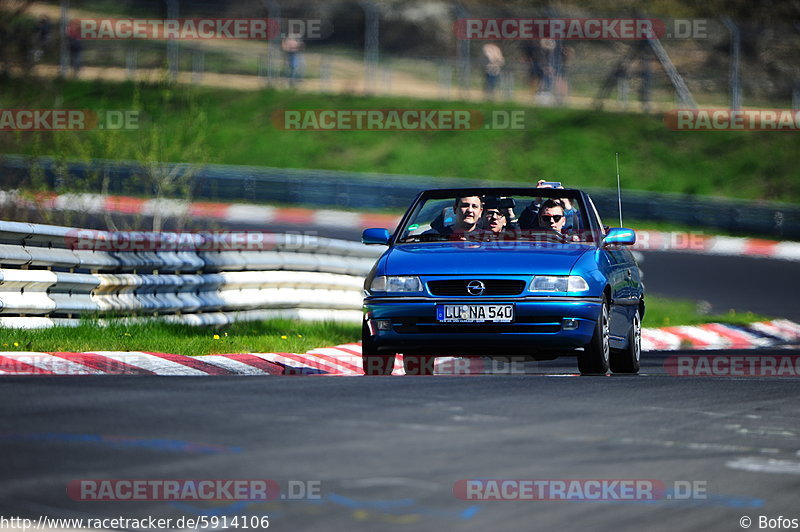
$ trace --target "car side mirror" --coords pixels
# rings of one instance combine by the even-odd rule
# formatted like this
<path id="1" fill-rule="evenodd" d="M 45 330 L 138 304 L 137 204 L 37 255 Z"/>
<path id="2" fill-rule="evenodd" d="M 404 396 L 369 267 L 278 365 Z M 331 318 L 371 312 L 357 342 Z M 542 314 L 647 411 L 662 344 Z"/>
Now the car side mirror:
<path id="1" fill-rule="evenodd" d="M 603 239 L 602 243 L 603 247 L 614 245 L 633 245 L 636 241 L 636 234 L 632 229 L 622 228 L 611 228 Z"/>
<path id="2" fill-rule="evenodd" d="M 362 234 L 362 243 L 369 245 L 388 245 L 391 238 L 391 236 L 388 230 L 384 228 L 370 228 L 364 230 Z"/>

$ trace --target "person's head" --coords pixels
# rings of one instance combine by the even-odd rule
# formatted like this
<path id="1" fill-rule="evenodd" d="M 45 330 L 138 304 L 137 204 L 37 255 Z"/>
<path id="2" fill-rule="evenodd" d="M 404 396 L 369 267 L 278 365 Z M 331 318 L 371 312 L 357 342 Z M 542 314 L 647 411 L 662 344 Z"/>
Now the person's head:
<path id="1" fill-rule="evenodd" d="M 482 46 L 482 51 L 485 56 L 491 61 L 497 61 L 503 59 L 503 54 L 501 48 L 495 44 L 491 43 L 487 43 Z"/>
<path id="2" fill-rule="evenodd" d="M 483 219 L 484 217 L 484 227 L 495 233 L 499 233 L 503 231 L 513 217 L 513 212 L 507 208 L 499 208 L 495 206 L 487 206 L 484 210 Z"/>
<path id="3" fill-rule="evenodd" d="M 560 202 L 552 199 L 549 199 L 541 204 L 538 215 L 538 220 L 539 226 L 552 229 L 561 232 L 564 226 L 566 221 L 564 213 L 564 208 Z"/>
<path id="4" fill-rule="evenodd" d="M 469 196 L 467 197 L 456 198 L 454 205 L 455 217 L 456 215 L 455 229 L 460 231 L 467 232 L 474 230 L 482 215 L 483 209 L 481 197 L 475 196 Z"/>

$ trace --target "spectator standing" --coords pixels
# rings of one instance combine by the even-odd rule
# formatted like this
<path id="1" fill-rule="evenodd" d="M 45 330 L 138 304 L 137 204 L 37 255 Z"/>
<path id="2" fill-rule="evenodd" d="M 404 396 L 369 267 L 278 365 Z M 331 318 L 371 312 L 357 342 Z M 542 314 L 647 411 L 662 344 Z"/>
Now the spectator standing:
<path id="1" fill-rule="evenodd" d="M 494 91 L 503 68 L 505 64 L 505 60 L 500 47 L 495 44 L 489 43 L 483 45 L 482 49 L 484 61 L 485 81 L 485 93 L 488 98 L 492 99 L 494 96 Z"/>
<path id="2" fill-rule="evenodd" d="M 528 66 L 530 80 L 531 94 L 535 97 L 539 89 L 540 83 L 544 77 L 544 58 L 541 47 L 538 40 L 531 40 L 523 42 L 523 52 L 527 62 Z"/>
<path id="3" fill-rule="evenodd" d="M 555 101 L 559 106 L 563 103 L 569 92 L 568 69 L 568 65 L 571 61 L 573 54 L 573 50 L 569 47 L 561 40 L 556 40 L 553 53 L 553 66 L 554 80 L 553 89 Z"/>
<path id="4" fill-rule="evenodd" d="M 304 49 L 304 44 L 302 41 L 301 36 L 290 32 L 283 40 L 281 44 L 282 50 L 286 55 L 290 85 L 293 86 L 302 78 L 303 64 L 302 50 Z"/>
<path id="5" fill-rule="evenodd" d="M 34 27 L 34 38 L 33 61 L 35 63 L 41 62 L 44 56 L 45 52 L 49 47 L 51 41 L 52 31 L 52 24 L 47 16 L 42 16 Z"/>
<path id="6" fill-rule="evenodd" d="M 644 112 L 649 114 L 652 110 L 651 98 L 653 78 L 653 59 L 642 57 L 640 61 L 640 87 L 639 92 L 641 105 Z"/>
<path id="7" fill-rule="evenodd" d="M 77 77 L 82 66 L 82 61 L 83 43 L 80 37 L 78 24 L 69 24 L 67 30 L 68 47 L 70 59 L 70 64 L 73 77 Z"/>

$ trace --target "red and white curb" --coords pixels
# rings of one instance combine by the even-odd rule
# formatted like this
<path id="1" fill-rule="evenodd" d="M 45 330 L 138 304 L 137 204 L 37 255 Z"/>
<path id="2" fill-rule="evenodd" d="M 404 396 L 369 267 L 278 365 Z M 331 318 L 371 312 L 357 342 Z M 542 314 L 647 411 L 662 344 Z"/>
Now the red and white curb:
<path id="1" fill-rule="evenodd" d="M 632 246 L 634 250 L 645 251 L 674 251 L 729 256 L 739 256 L 800 261 L 800 242 L 766 240 L 762 239 L 720 236 L 691 232 L 667 232 L 644 230 L 636 230 L 637 242 Z"/>
<path id="2" fill-rule="evenodd" d="M 347 229 L 362 229 L 372 227 L 395 228 L 401 217 L 388 214 L 371 214 L 346 211 L 214 202 L 194 202 L 166 199 L 152 199 L 94 194 L 39 194 L 35 200 L 24 198 L 14 191 L 6 192 L 0 191 L 0 204 L 11 204 L 55 210 L 69 210 L 93 213 L 113 212 L 140 215 L 151 215 L 156 211 L 167 217 L 189 216 L 195 218 L 206 218 L 232 222 L 295 224 L 299 227 L 324 227 L 333 225 Z M 745 256 L 800 261 L 800 242 L 780 241 L 710 235 L 699 232 L 668 232 L 644 230 L 636 230 L 637 241 L 632 249 L 643 251 L 675 251 L 730 256 Z"/>
<path id="3" fill-rule="evenodd" d="M 649 351 L 739 349 L 752 349 L 800 342 L 800 325 L 789 320 L 779 320 L 751 323 L 745 327 L 716 323 L 693 326 L 680 326 L 657 328 L 643 328 L 642 333 L 642 351 Z"/>
<path id="4" fill-rule="evenodd" d="M 298 375 L 362 375 L 360 342 L 314 349 L 303 354 L 289 353 L 249 353 L 191 356 L 150 352 L 118 351 L 103 351 L 79 353 L 57 352 L 0 352 L 0 375 L 161 375 L 165 376 Z M 787 320 L 774 320 L 767 322 L 757 322 L 745 327 L 717 324 L 669 327 L 654 329 L 645 328 L 642 332 L 642 351 L 741 349 L 754 349 L 800 342 L 800 324 Z M 436 374 L 457 375 L 516 372 L 511 366 L 484 358 L 441 357 L 436 359 Z M 402 355 L 397 355 L 393 374 L 404 374 Z"/>

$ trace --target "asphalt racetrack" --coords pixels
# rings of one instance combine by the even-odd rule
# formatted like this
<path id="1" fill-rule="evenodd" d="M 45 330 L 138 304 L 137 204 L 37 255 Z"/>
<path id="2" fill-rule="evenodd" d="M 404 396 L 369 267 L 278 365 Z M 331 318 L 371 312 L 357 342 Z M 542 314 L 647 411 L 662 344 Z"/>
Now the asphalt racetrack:
<path id="1" fill-rule="evenodd" d="M 0 377 L 1 420 L 0 515 L 25 517 L 142 518 L 269 516 L 270 530 L 716 530 L 741 530 L 740 519 L 747 515 L 756 530 L 759 518 L 800 518 L 796 497 L 800 486 L 798 377 L 673 377 L 664 369 L 666 360 L 677 353 L 646 353 L 640 376 L 577 377 L 571 358 L 539 363 L 535 374 L 458 377 L 40 377 Z M 283 497 L 268 502 L 144 501 L 87 501 L 66 488 L 81 479 L 271 479 L 281 487 Z M 658 499 L 523 501 L 461 500 L 463 481 L 471 479 L 648 481 L 663 488 Z M 757 353 L 790 355 L 798 351 L 783 349 Z M 474 497 L 490 491 L 472 491 Z"/>
<path id="2" fill-rule="evenodd" d="M 539 362 L 533 374 L 460 377 L 102 377 L 0 377 L 0 449 L 6 458 L 0 466 L 0 516 L 67 518 L 171 518 L 174 529 L 178 518 L 206 518 L 210 531 L 211 518 L 268 518 L 272 530 L 694 530 L 743 530 L 740 522 L 758 530 L 761 519 L 800 519 L 796 496 L 800 487 L 798 377 L 675 377 L 664 370 L 671 353 L 644 353 L 641 376 L 577 377 L 573 359 Z M 648 293 L 707 301 L 715 314 L 732 309 L 800 320 L 800 286 L 780 281 L 795 278 L 795 262 L 672 252 L 643 252 L 642 268 Z M 269 479 L 280 486 L 282 497 L 267 501 L 83 501 L 67 488 L 83 479 Z M 491 495 L 489 487 L 509 478 L 512 489 L 534 479 L 557 482 L 591 481 L 651 483 L 661 488 L 656 499 L 613 496 L 621 491 L 606 492 L 605 500 L 463 500 L 465 481 L 482 479 L 474 497 Z M 307 228 L 324 237 L 358 239 L 356 231 Z M 795 355 L 798 350 L 748 351 L 749 356 Z M 256 229 L 239 223 L 226 229 Z M 275 226 L 272 231 L 299 229 Z"/>

